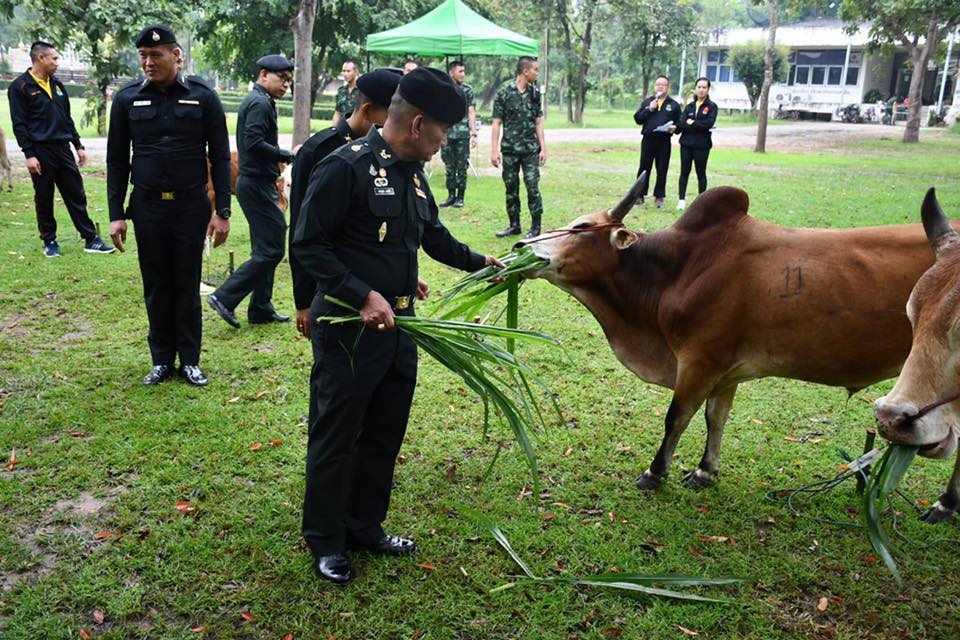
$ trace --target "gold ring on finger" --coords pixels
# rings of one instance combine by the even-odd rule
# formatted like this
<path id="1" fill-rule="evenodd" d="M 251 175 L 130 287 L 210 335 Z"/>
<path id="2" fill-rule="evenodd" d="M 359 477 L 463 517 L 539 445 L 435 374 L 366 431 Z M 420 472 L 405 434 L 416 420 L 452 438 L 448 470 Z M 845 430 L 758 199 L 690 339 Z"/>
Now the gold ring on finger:
<path id="1" fill-rule="evenodd" d="M 381 331 L 385 330 L 386 327 L 384 323 L 380 323 L 377 325 L 377 329 Z"/>

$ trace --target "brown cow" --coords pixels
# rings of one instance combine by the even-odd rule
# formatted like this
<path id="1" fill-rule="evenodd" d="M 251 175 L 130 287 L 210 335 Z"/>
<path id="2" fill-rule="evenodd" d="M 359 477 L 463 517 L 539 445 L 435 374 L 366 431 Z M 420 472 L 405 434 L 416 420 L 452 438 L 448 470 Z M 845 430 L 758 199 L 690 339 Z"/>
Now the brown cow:
<path id="1" fill-rule="evenodd" d="M 277 163 L 280 170 L 280 175 L 277 179 L 278 199 L 278 205 L 282 211 L 286 211 L 288 206 L 288 200 L 285 186 L 284 171 L 286 167 L 286 163 Z M 239 174 L 238 165 L 238 153 L 234 150 L 231 154 L 231 193 L 236 194 L 237 179 Z M 210 162 L 208 157 L 208 180 L 206 188 L 208 197 L 211 207 L 211 215 L 215 212 L 216 208 L 215 197 L 215 191 L 213 185 Z"/>
<path id="2" fill-rule="evenodd" d="M 926 195 L 921 210 L 923 225 L 936 260 L 934 265 L 919 279 L 906 305 L 906 313 L 913 327 L 913 345 L 896 384 L 889 394 L 875 402 L 876 424 L 881 435 L 893 443 L 920 447 L 918 454 L 930 458 L 947 458 L 957 450 L 960 421 L 960 350 L 960 306 L 960 237 L 943 214 L 932 187 Z M 960 505 L 960 457 L 958 457 L 952 476 L 939 500 L 921 517 L 932 523 L 952 518 Z"/>
<path id="3" fill-rule="evenodd" d="M 666 477 L 679 438 L 700 406 L 706 401 L 707 446 L 697 469 L 683 478 L 688 486 L 707 486 L 716 478 L 722 432 L 739 382 L 770 376 L 791 378 L 847 388 L 851 393 L 897 374 L 909 351 L 911 334 L 904 307 L 913 284 L 933 261 L 919 224 L 853 229 L 805 229 L 780 227 L 747 216 L 749 201 L 746 192 L 729 186 L 708 190 L 669 228 L 649 233 L 629 230 L 621 223 L 639 194 L 644 175 L 614 209 L 578 217 L 565 232 L 548 233 L 517 245 L 531 244 L 550 264 L 528 276 L 545 278 L 582 302 L 595 315 L 618 359 L 643 380 L 675 390 L 665 421 L 665 436 L 650 468 L 636 482 L 641 489 L 656 489 Z"/>

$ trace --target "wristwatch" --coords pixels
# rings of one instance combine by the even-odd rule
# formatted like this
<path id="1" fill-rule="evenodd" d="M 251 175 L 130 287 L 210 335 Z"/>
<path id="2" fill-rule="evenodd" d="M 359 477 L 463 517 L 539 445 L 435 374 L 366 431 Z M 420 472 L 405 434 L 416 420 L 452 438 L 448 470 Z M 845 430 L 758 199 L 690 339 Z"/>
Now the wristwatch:
<path id="1" fill-rule="evenodd" d="M 216 215 L 225 220 L 229 220 L 231 216 L 231 209 L 228 207 L 222 207 L 216 211 Z"/>

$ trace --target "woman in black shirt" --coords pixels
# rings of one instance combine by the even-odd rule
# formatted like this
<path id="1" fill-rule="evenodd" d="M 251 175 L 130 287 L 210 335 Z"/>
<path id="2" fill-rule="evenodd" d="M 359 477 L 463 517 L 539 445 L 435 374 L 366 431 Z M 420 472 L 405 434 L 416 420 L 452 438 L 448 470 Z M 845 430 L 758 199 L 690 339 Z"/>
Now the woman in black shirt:
<path id="1" fill-rule="evenodd" d="M 706 165 L 712 144 L 711 131 L 715 124 L 717 113 L 717 106 L 709 98 L 710 80 L 703 76 L 696 81 L 695 97 L 684 109 L 678 128 L 681 133 L 680 143 L 681 172 L 679 179 L 679 198 L 677 210 L 686 209 L 685 196 L 692 163 L 696 168 L 699 193 L 703 193 L 707 187 Z"/>

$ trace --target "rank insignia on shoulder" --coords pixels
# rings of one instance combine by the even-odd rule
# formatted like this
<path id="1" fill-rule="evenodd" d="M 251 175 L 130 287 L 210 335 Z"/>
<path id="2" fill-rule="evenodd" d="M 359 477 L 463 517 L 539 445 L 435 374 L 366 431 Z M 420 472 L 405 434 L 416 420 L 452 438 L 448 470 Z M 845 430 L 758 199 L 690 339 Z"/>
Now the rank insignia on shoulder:
<path id="1" fill-rule="evenodd" d="M 420 188 L 416 187 L 415 190 L 417 196 L 421 198 L 426 199 L 427 197 L 425 193 Z"/>
<path id="2" fill-rule="evenodd" d="M 379 242 L 383 242 L 387 234 L 387 223 L 383 222 L 380 227 L 378 232 Z"/>
<path id="3" fill-rule="evenodd" d="M 412 178 L 415 187 L 419 188 L 421 185 L 418 175 L 414 174 Z"/>
<path id="4" fill-rule="evenodd" d="M 384 159 L 388 159 L 392 157 L 392 154 L 387 153 L 385 150 L 381 149 L 380 152 L 380 156 Z"/>
<path id="5" fill-rule="evenodd" d="M 351 150 L 355 152 L 359 152 L 362 148 L 362 145 L 360 144 L 356 144 L 351 146 Z"/>

